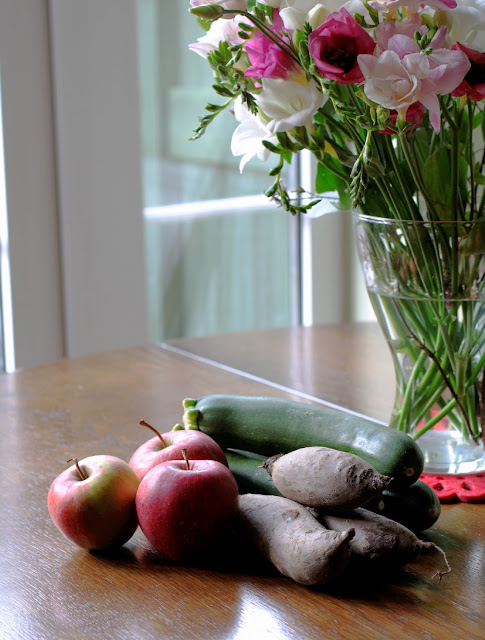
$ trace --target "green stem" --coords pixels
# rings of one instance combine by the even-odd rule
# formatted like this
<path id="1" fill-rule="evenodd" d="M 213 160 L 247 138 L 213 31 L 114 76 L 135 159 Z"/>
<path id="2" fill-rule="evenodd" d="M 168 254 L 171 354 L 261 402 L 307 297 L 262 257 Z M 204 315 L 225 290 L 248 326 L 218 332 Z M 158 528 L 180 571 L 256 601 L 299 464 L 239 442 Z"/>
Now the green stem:
<path id="1" fill-rule="evenodd" d="M 397 311 L 401 317 L 404 324 L 409 332 L 410 336 L 423 351 L 432 359 L 439 370 L 451 394 L 455 400 L 458 407 L 464 419 L 468 434 L 473 437 L 473 434 L 466 411 L 457 395 L 455 390 L 446 372 L 445 372 L 435 354 L 415 335 L 407 324 L 396 303 L 394 303 Z"/>
<path id="2" fill-rule="evenodd" d="M 398 163 L 393 145 L 390 136 L 385 135 L 385 143 L 388 157 L 389 157 L 403 194 L 407 208 L 406 210 L 412 214 L 413 219 L 417 220 L 422 219 L 419 210 L 410 193 L 406 182 L 403 176 Z"/>
<path id="3" fill-rule="evenodd" d="M 402 147 L 404 153 L 410 170 L 417 186 L 426 203 L 427 208 L 433 220 L 438 220 L 439 217 L 429 196 L 421 174 L 419 170 L 419 166 L 412 147 L 407 139 L 406 135 L 402 134 L 399 137 Z"/>
<path id="4" fill-rule="evenodd" d="M 423 365 L 425 362 L 427 357 L 425 352 L 421 351 L 410 375 L 406 383 L 401 410 L 400 417 L 396 428 L 399 430 L 408 432 L 409 431 L 404 424 L 404 420 L 407 414 L 412 398 L 413 386 L 414 382 L 421 370 Z"/>
<path id="5" fill-rule="evenodd" d="M 416 431 L 412 434 L 412 438 L 416 440 L 423 435 L 432 428 L 444 418 L 452 409 L 455 405 L 453 398 L 446 406 L 424 425 L 420 429 Z"/>
<path id="6" fill-rule="evenodd" d="M 468 119 L 468 141 L 467 145 L 468 155 L 469 175 L 470 183 L 470 212 L 469 219 L 473 220 L 475 216 L 476 200 L 476 191 L 474 171 L 474 163 L 475 165 L 472 140 L 473 140 L 473 123 L 474 111 L 473 104 L 469 97 L 467 97 Z"/>

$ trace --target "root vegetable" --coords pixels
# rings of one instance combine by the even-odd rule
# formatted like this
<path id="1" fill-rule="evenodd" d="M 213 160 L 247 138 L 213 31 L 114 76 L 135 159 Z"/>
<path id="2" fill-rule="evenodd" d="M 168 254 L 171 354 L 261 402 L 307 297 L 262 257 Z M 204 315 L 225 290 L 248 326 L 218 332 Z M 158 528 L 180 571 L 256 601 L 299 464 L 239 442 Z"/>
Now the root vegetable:
<path id="1" fill-rule="evenodd" d="M 379 494 L 392 482 L 392 478 L 384 476 L 362 459 L 356 455 L 324 447 L 305 447 L 286 454 L 268 458 L 262 465 L 272 478 L 274 484 L 283 496 L 307 506 L 321 508 L 331 512 L 341 512 L 360 507 Z"/>
<path id="2" fill-rule="evenodd" d="M 303 585 L 319 585 L 328 583 L 341 573 L 347 566 L 351 557 L 350 542 L 354 534 L 351 529 L 341 532 L 327 530 L 305 507 L 286 498 L 272 495 L 246 494 L 239 497 L 239 523 L 242 536 L 263 558 L 271 563 L 284 575 Z"/>
<path id="3" fill-rule="evenodd" d="M 386 562 L 397 566 L 408 563 L 423 551 L 438 550 L 444 557 L 448 571 L 436 573 L 440 577 L 450 570 L 446 557 L 442 549 L 432 542 L 419 539 L 413 532 L 401 524 L 363 508 L 357 508 L 348 514 L 339 516 L 321 513 L 317 510 L 311 510 L 319 522 L 329 529 L 340 532 L 354 529 L 354 535 L 349 543 L 354 557 L 362 560 L 381 563 Z"/>

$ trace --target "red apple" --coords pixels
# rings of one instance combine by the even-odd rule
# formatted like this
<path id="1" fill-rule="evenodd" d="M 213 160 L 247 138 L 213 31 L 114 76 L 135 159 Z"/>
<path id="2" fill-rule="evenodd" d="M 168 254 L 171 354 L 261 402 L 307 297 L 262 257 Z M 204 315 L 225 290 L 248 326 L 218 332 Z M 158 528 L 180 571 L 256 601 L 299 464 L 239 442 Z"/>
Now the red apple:
<path id="1" fill-rule="evenodd" d="M 54 523 L 63 534 L 78 546 L 91 550 L 102 550 L 121 546 L 133 535 L 138 525 L 135 502 L 136 494 L 139 484 L 139 479 L 129 465 L 121 459 L 110 455 L 96 455 L 78 461 L 59 475 L 51 484 L 47 500 L 49 513 Z"/>
<path id="2" fill-rule="evenodd" d="M 186 449 L 189 459 L 194 460 L 216 460 L 228 467 L 228 464 L 224 453 L 220 446 L 208 435 L 198 430 L 191 429 L 174 430 L 161 434 L 156 429 L 143 420 L 139 423 L 158 434 L 140 446 L 133 454 L 129 462 L 130 465 L 140 480 L 145 476 L 148 471 L 158 464 L 171 460 L 183 460 L 182 449 Z"/>
<path id="3" fill-rule="evenodd" d="M 233 523 L 238 513 L 238 488 L 234 477 L 228 467 L 215 460 L 175 460 L 162 463 L 151 469 L 141 481 L 136 498 L 136 508 L 140 527 L 148 540 L 154 548 L 165 556 L 177 562 L 185 562 L 193 559 L 201 554 L 225 535 Z"/>

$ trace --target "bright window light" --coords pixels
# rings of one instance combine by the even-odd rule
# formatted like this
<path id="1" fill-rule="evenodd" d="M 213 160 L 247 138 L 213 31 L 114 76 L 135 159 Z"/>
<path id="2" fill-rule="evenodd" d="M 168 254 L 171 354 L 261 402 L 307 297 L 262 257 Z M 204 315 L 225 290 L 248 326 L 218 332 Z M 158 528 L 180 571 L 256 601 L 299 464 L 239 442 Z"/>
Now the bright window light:
<path id="1" fill-rule="evenodd" d="M 5 371 L 11 372 L 15 370 L 14 333 L 13 320 L 10 268 L 8 224 L 5 170 L 4 153 L 3 121 L 1 91 L 0 89 L 0 254 L 1 308 L 3 332 L 4 357 Z"/>

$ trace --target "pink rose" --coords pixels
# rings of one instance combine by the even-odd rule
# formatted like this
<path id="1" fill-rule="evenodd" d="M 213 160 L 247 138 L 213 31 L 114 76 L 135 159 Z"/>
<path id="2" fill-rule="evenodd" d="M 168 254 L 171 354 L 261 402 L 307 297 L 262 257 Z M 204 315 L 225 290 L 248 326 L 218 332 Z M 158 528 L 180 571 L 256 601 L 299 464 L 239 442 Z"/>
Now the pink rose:
<path id="1" fill-rule="evenodd" d="M 260 78 L 276 78 L 287 79 L 299 72 L 299 67 L 295 61 L 276 44 L 260 31 L 255 31 L 252 37 L 245 46 L 250 62 L 250 67 L 245 71 L 245 76 Z M 273 12 L 273 31 L 283 37 L 286 42 L 290 43 L 290 38 L 286 36 L 286 30 L 277 10 Z"/>
<path id="2" fill-rule="evenodd" d="M 458 43 L 450 48 L 454 50 L 460 50 L 466 54 L 471 64 L 471 66 L 460 85 L 451 93 L 455 97 L 460 97 L 466 95 L 473 101 L 481 101 L 485 96 L 485 54 L 467 47 Z"/>
<path id="3" fill-rule="evenodd" d="M 365 29 L 356 22 L 346 9 L 341 8 L 340 12 L 334 12 L 330 14 L 322 25 L 310 33 L 308 40 L 310 53 L 321 76 L 341 84 L 351 84 L 363 82 L 364 77 L 357 62 L 357 55 L 362 54 L 373 54 L 375 47 L 375 42 Z"/>

